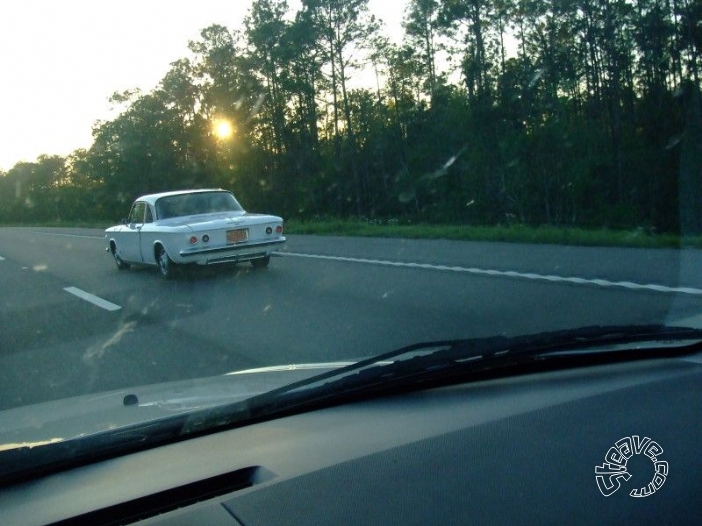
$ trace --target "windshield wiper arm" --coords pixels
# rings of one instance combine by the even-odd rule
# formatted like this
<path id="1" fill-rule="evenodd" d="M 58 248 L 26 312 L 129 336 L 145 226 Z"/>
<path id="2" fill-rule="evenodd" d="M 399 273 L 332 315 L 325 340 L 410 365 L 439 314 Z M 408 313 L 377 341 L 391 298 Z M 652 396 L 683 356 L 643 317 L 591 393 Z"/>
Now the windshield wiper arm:
<path id="1" fill-rule="evenodd" d="M 514 337 L 499 336 L 484 338 L 430 342 L 408 346 L 253 397 L 243 402 L 248 418 L 258 419 L 304 410 L 305 405 L 313 408 L 349 400 L 355 397 L 368 397 L 400 390 L 415 390 L 427 387 L 433 382 L 447 383 L 451 377 L 461 381 L 525 373 L 548 368 L 571 367 L 626 360 L 660 358 L 678 356 L 702 350 L 702 330 L 689 328 L 658 325 L 634 325 L 630 326 L 599 326 Z M 208 410 L 223 415 L 227 408 L 213 408 Z"/>

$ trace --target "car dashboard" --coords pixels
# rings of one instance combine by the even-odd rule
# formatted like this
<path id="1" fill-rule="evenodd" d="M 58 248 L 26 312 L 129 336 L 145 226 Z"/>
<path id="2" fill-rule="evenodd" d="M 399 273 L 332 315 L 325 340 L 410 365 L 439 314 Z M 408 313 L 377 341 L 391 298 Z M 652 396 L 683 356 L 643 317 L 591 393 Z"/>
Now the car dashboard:
<path id="1" fill-rule="evenodd" d="M 702 508 L 702 455 L 699 448 L 702 407 L 702 355 L 688 357 L 628 362 L 523 375 L 429 389 L 353 402 L 218 432 L 85 465 L 0 488 L 0 525 L 64 524 L 221 525 L 258 526 L 296 524 L 401 524 L 692 523 Z M 609 478 L 622 486 L 606 497 L 596 479 L 596 467 L 606 468 L 614 444 L 626 437 L 647 438 L 661 446 L 655 459 L 667 465 L 662 485 L 650 486 L 657 472 L 653 461 L 642 454 L 632 455 L 626 467 L 631 478 Z M 638 498 L 631 494 L 644 487 L 655 488 Z"/>

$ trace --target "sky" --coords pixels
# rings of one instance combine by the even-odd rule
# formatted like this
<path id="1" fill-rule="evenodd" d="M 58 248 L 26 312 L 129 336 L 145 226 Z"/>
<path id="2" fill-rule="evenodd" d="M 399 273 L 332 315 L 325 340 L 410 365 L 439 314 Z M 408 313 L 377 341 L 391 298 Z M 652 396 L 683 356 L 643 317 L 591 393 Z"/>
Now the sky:
<path id="1" fill-rule="evenodd" d="M 146 93 L 156 87 L 174 61 L 189 56 L 187 41 L 198 39 L 201 29 L 216 23 L 232 29 L 239 27 L 251 4 L 250 0 L 124 0 L 115 3 L 101 0 L 1 0 L 0 5 L 0 171 L 7 171 L 19 161 L 33 162 L 40 155 L 67 155 L 79 148 L 89 148 L 92 142 L 92 126 L 97 121 L 115 117 L 108 99 L 114 92 L 137 88 Z M 370 0 L 371 11 L 386 22 L 388 34 L 399 34 L 401 17 L 406 0 Z M 288 0 L 291 6 L 298 5 L 294 0 Z"/>

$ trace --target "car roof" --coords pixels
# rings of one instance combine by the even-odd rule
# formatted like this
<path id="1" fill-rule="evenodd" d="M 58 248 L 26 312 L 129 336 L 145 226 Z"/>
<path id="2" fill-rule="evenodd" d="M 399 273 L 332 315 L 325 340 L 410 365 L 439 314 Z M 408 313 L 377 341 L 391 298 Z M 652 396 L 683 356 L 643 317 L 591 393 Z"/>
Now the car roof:
<path id="1" fill-rule="evenodd" d="M 163 197 L 167 197 L 179 195 L 199 193 L 210 192 L 225 192 L 230 193 L 229 191 L 219 188 L 214 188 L 210 189 L 197 189 L 183 190 L 164 192 L 154 194 L 150 194 L 144 195 L 136 199 L 136 201 L 141 201 L 146 202 L 152 205 L 159 199 Z"/>

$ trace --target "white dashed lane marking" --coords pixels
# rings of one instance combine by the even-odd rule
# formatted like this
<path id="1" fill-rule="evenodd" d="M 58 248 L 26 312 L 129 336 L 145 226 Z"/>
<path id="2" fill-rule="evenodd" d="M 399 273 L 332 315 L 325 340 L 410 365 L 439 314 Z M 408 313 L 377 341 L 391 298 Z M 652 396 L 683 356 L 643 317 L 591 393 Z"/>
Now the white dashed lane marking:
<path id="1" fill-rule="evenodd" d="M 465 267 L 406 262 L 400 262 L 360 258 L 297 253 L 293 252 L 277 252 L 276 255 L 288 257 L 297 257 L 357 263 L 397 267 L 412 268 L 453 272 L 484 276 L 507 277 L 559 283 L 567 283 L 579 285 L 593 285 L 603 287 L 618 287 L 633 290 L 644 290 L 657 292 L 696 295 L 702 295 L 702 289 L 690 287 L 673 287 L 655 284 L 641 284 L 628 281 L 613 281 L 602 279 L 592 279 L 580 277 L 549 275 L 511 271 L 506 271 Z"/>
<path id="2" fill-rule="evenodd" d="M 0 257 L 0 261 L 4 261 L 5 259 L 5 257 L 4 259 L 1 255 Z"/>
<path id="3" fill-rule="evenodd" d="M 108 311 L 116 311 L 121 309 L 120 306 L 98 297 L 75 287 L 68 287 L 64 289 L 65 291 L 92 304 L 104 309 Z"/>

